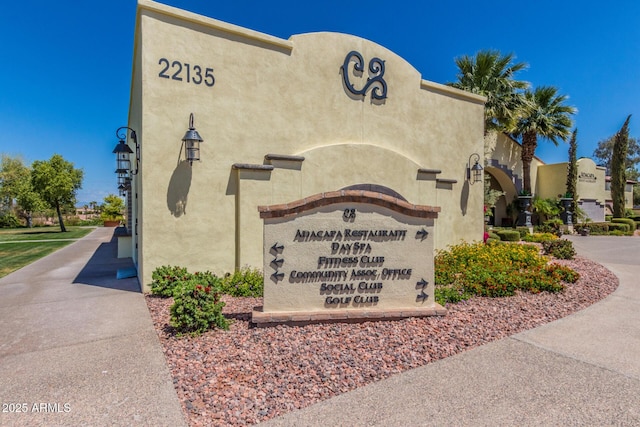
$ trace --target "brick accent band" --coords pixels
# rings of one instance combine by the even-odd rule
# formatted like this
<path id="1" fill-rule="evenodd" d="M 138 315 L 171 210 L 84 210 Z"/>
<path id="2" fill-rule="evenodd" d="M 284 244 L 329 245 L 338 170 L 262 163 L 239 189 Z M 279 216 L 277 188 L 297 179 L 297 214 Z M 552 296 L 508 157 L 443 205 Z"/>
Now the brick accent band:
<path id="1" fill-rule="evenodd" d="M 412 217 L 427 218 L 437 218 L 441 208 L 437 207 L 422 205 L 415 205 L 391 196 L 381 193 L 362 190 L 342 190 L 330 192 L 321 193 L 289 203 L 258 207 L 261 218 L 277 218 L 290 216 L 316 208 L 339 203 L 363 203 L 375 205 L 387 208 L 399 213 Z"/>
<path id="2" fill-rule="evenodd" d="M 442 316 L 447 315 L 447 310 L 438 304 L 434 307 L 426 308 L 408 308 L 392 310 L 330 310 L 319 312 L 278 312 L 264 313 L 261 307 L 256 307 L 253 312 L 251 321 L 259 327 L 272 326 L 279 324 L 300 325 L 315 323 L 340 322 L 355 322 L 385 320 L 396 320 L 413 317 Z"/>

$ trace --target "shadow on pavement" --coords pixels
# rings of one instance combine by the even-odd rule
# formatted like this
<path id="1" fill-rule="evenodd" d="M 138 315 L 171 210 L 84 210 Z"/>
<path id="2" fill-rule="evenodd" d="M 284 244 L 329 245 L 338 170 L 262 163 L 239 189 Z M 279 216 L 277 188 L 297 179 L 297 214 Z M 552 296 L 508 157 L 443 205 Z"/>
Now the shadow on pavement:
<path id="1" fill-rule="evenodd" d="M 87 263 L 73 281 L 74 284 L 78 284 L 102 287 L 111 289 L 135 292 L 141 292 L 140 285 L 137 277 L 129 277 L 121 279 L 117 279 L 119 270 L 124 271 L 135 271 L 135 267 L 131 258 L 117 258 L 117 234 L 114 228 L 114 234 L 109 243 L 102 243 L 93 254 Z"/>

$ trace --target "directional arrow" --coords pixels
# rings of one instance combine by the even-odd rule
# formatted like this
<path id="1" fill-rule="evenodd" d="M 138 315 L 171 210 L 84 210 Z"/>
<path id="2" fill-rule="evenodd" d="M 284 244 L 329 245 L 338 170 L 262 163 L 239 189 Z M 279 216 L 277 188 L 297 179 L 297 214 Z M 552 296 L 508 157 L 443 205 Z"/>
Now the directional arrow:
<path id="1" fill-rule="evenodd" d="M 417 300 L 420 301 L 424 302 L 429 297 L 428 294 L 425 293 L 424 290 L 421 290 L 421 293 L 417 295 Z"/>
<path id="2" fill-rule="evenodd" d="M 279 273 L 276 271 L 270 276 L 273 281 L 277 283 L 278 281 L 283 280 L 284 276 L 284 273 Z"/>
<path id="3" fill-rule="evenodd" d="M 271 261 L 270 265 L 276 270 L 282 266 L 284 262 L 284 259 L 277 259 L 277 257 Z"/>
<path id="4" fill-rule="evenodd" d="M 421 287 L 419 288 L 424 289 L 428 284 L 428 282 L 424 279 L 422 277 L 420 281 L 416 283 L 416 287 Z"/>
<path id="5" fill-rule="evenodd" d="M 421 229 L 423 230 L 418 231 L 416 235 L 416 238 L 420 238 L 421 240 L 425 240 L 429 234 L 428 231 L 423 228 Z"/>
<path id="6" fill-rule="evenodd" d="M 279 247 L 277 241 L 271 248 L 271 253 L 274 254 L 278 254 L 282 253 L 284 249 L 284 245 L 280 245 Z"/>

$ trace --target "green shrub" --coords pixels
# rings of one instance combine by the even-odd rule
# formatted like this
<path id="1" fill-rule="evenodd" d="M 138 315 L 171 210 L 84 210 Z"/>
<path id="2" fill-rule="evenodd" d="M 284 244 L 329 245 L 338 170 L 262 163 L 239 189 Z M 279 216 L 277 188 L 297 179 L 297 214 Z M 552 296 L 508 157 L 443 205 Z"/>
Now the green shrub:
<path id="1" fill-rule="evenodd" d="M 557 239 L 557 240 L 542 242 L 544 253 L 552 256 L 559 259 L 572 259 L 576 254 L 571 241 L 564 239 Z"/>
<path id="2" fill-rule="evenodd" d="M 489 244 L 499 242 L 501 241 L 500 237 L 495 231 L 491 230 L 487 233 L 487 238 L 485 241 L 486 244 Z"/>
<path id="3" fill-rule="evenodd" d="M 625 233 L 628 233 L 630 230 L 629 224 L 625 223 L 617 223 L 613 222 L 608 226 L 609 234 L 610 234 L 614 231 Z"/>
<path id="4" fill-rule="evenodd" d="M 550 241 L 558 239 L 558 235 L 551 233 L 535 233 L 533 234 L 529 234 L 525 236 L 522 237 L 522 240 L 526 242 L 530 242 L 541 243 L 546 241 Z"/>
<path id="5" fill-rule="evenodd" d="M 176 328 L 179 333 L 188 333 L 192 335 L 197 335 L 202 333 L 213 327 L 224 329 L 229 329 L 229 321 L 223 316 L 222 311 L 225 303 L 220 300 L 220 294 L 214 287 L 201 284 L 202 278 L 196 274 L 182 283 L 182 285 L 174 297 L 174 303 L 170 308 L 170 322 L 172 326 Z"/>
<path id="6" fill-rule="evenodd" d="M 6 213 L 4 214 L 0 214 L 0 228 L 17 228 L 21 226 L 21 223 L 17 217 L 12 213 Z"/>
<path id="7" fill-rule="evenodd" d="M 529 229 L 528 227 L 520 226 L 522 227 L 518 227 L 515 229 L 519 232 L 521 240 L 524 236 L 531 234 Z"/>
<path id="8" fill-rule="evenodd" d="M 610 222 L 613 217 L 612 215 L 605 215 L 605 220 L 606 222 Z"/>
<path id="9" fill-rule="evenodd" d="M 262 272 L 256 268 L 243 267 L 243 268 L 225 276 L 222 282 L 222 292 L 229 295 L 237 297 L 259 297 L 263 296 L 264 289 L 263 276 Z"/>
<path id="10" fill-rule="evenodd" d="M 103 225 L 103 220 L 99 218 L 95 218 L 93 219 L 79 220 L 77 224 L 79 226 L 99 226 Z"/>
<path id="11" fill-rule="evenodd" d="M 534 231 L 542 233 L 550 233 L 554 234 L 559 237 L 563 234 L 562 228 L 564 224 L 560 218 L 555 218 L 546 221 L 541 225 L 534 227 Z"/>
<path id="12" fill-rule="evenodd" d="M 518 289 L 534 292 L 548 291 L 559 292 L 564 288 L 563 277 L 569 277 L 568 273 L 558 269 L 555 265 L 547 265 L 547 258 L 539 255 L 538 248 L 533 245 L 523 245 L 469 244 L 465 243 L 451 247 L 447 250 L 437 252 L 435 259 L 435 270 L 436 300 L 441 304 L 460 301 L 474 295 L 492 297 L 512 295 Z"/>
<path id="13" fill-rule="evenodd" d="M 470 292 L 466 291 L 463 287 L 454 285 L 448 285 L 444 286 L 438 286 L 435 288 L 434 295 L 435 301 L 439 304 L 443 306 L 447 303 L 456 303 L 465 300 L 469 299 L 474 296 Z"/>
<path id="14" fill-rule="evenodd" d="M 574 283 L 580 278 L 580 274 L 574 270 L 566 266 L 561 265 L 552 263 L 547 266 L 548 271 L 555 277 L 562 281 L 569 283 Z"/>
<path id="15" fill-rule="evenodd" d="M 186 268 L 175 266 L 162 266 L 155 269 L 152 273 L 151 293 L 158 296 L 167 297 L 174 296 L 175 291 L 179 288 L 182 282 L 189 279 L 189 274 Z"/>
<path id="16" fill-rule="evenodd" d="M 595 235 L 604 235 L 608 234 L 610 222 L 601 222 L 599 223 L 593 222 L 591 223 L 581 223 L 577 225 L 577 228 L 585 228 L 589 230 L 590 234 Z"/>
<path id="17" fill-rule="evenodd" d="M 515 230 L 500 230 L 495 233 L 499 236 L 502 241 L 519 241 L 521 236 L 519 231 Z"/>
<path id="18" fill-rule="evenodd" d="M 633 232 L 636 228 L 636 223 L 633 219 L 629 218 L 612 218 L 611 223 L 614 224 L 626 224 L 628 227 L 627 232 Z"/>

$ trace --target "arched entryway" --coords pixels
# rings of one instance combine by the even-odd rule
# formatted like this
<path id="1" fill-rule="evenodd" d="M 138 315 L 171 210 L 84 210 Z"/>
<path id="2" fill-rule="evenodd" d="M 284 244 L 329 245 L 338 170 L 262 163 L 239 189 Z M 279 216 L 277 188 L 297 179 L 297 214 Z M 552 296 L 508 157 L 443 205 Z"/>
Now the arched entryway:
<path id="1" fill-rule="evenodd" d="M 491 189 L 504 192 L 505 194 L 499 198 L 492 210 L 492 215 L 489 222 L 490 225 L 501 226 L 508 226 L 512 225 L 512 220 L 508 213 L 508 205 L 516 198 L 517 190 L 515 185 L 511 177 L 506 172 L 499 168 L 491 166 L 487 166 L 484 171 L 489 177 Z"/>

